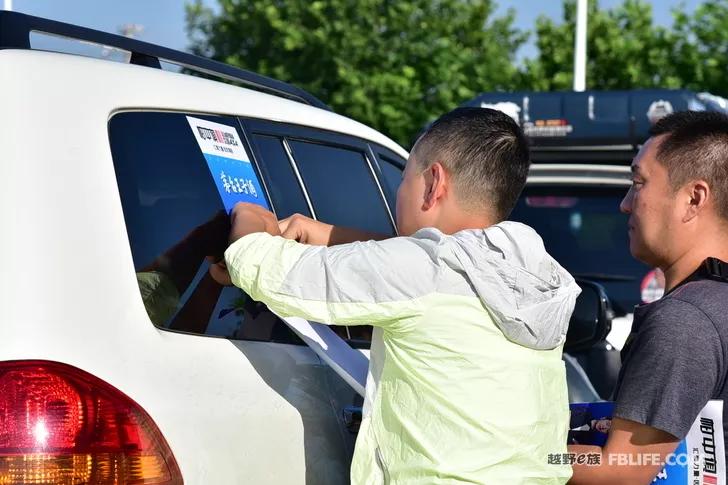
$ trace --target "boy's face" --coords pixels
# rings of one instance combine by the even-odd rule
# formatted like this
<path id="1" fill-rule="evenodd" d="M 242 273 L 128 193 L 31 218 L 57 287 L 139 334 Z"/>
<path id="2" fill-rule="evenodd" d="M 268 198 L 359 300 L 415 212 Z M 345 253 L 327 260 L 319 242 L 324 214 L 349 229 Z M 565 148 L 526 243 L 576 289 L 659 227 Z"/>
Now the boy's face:
<path id="1" fill-rule="evenodd" d="M 425 197 L 427 189 L 427 183 L 424 175 L 426 171 L 421 169 L 421 165 L 415 159 L 416 148 L 413 148 L 402 176 L 403 177 L 397 193 L 396 210 L 396 222 L 399 235 L 404 236 L 410 236 L 420 229 L 431 225 L 430 214 L 424 208 Z"/>

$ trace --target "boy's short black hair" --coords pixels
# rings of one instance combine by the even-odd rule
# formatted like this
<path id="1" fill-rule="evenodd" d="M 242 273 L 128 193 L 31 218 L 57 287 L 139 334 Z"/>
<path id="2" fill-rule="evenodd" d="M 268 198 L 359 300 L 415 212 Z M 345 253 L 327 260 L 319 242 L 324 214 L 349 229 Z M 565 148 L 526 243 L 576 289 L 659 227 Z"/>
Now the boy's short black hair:
<path id="1" fill-rule="evenodd" d="M 500 111 L 486 108 L 464 107 L 454 110 L 442 116 L 430 125 L 420 137 L 413 150 L 415 160 L 423 170 L 436 162 L 440 162 L 452 176 L 457 199 L 469 210 L 488 210 L 500 221 L 508 218 L 525 184 L 530 163 L 528 142 L 520 127 L 511 117 Z"/>

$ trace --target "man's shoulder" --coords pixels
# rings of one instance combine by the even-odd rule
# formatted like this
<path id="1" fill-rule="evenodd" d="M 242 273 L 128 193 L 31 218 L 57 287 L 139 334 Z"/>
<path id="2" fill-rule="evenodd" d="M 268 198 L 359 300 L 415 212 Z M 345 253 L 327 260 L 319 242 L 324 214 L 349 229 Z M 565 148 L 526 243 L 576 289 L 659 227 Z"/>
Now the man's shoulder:
<path id="1" fill-rule="evenodd" d="M 671 310 L 680 311 L 699 315 L 708 320 L 719 329 L 723 329 L 728 332 L 728 297 L 728 283 L 709 279 L 700 279 L 685 283 L 663 298 L 662 311 Z"/>
<path id="2" fill-rule="evenodd" d="M 684 437 L 698 412 L 714 394 L 724 380 L 725 345 L 728 323 L 725 317 L 727 296 L 724 289 L 714 285 L 723 283 L 700 280 L 684 284 L 657 301 L 637 308 L 634 315 L 633 334 L 623 350 L 623 364 L 615 392 L 617 402 L 614 415 L 659 429 L 679 438 Z M 721 317 L 711 306 L 720 300 L 724 309 Z M 717 297 L 713 291 L 721 292 Z"/>
<path id="3" fill-rule="evenodd" d="M 668 356 L 675 361 L 679 356 L 714 355 L 723 354 L 723 342 L 728 342 L 728 325 L 725 318 L 720 319 L 713 313 L 705 311 L 703 302 L 694 292 L 699 291 L 702 285 L 697 285 L 687 293 L 674 291 L 655 302 L 638 307 L 635 311 L 632 332 L 622 354 L 624 362 L 649 356 L 661 359 Z"/>
<path id="4" fill-rule="evenodd" d="M 707 303 L 717 303 L 728 309 L 728 282 L 724 282 L 706 278 L 702 278 L 697 280 L 687 282 L 674 290 L 674 291 L 666 295 L 664 299 L 689 303 L 697 307 L 701 307 Z"/>
<path id="5" fill-rule="evenodd" d="M 725 318 L 719 318 L 728 314 L 728 285 L 708 280 L 701 280 L 687 283 L 655 302 L 637 307 L 634 314 L 635 321 L 633 330 L 639 333 L 646 333 L 652 331 L 667 331 L 672 338 L 678 338 L 682 335 L 694 335 L 700 333 L 708 332 L 714 335 L 713 330 L 717 331 L 719 325 L 724 326 L 728 332 L 728 323 Z M 723 284 L 724 288 L 714 286 Z"/>

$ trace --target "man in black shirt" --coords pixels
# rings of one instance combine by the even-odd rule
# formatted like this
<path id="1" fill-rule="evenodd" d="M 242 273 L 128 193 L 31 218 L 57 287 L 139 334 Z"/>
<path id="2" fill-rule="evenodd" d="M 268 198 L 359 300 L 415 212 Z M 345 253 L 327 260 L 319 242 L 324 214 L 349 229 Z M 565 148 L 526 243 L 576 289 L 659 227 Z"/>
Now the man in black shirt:
<path id="1" fill-rule="evenodd" d="M 663 118 L 651 129 L 651 136 L 632 162 L 633 184 L 620 206 L 621 211 L 630 215 L 628 226 L 631 252 L 635 258 L 663 270 L 667 293 L 661 300 L 636 308 L 631 336 L 622 354 L 623 364 L 615 392 L 615 410 L 609 437 L 604 448 L 570 446 L 571 453 L 600 453 L 600 466 L 575 465 L 571 484 L 649 484 L 661 469 L 666 458 L 684 437 L 699 413 L 710 399 L 728 399 L 726 380 L 728 369 L 728 283 L 705 266 L 709 257 L 728 262 L 728 116 L 712 112 L 678 112 Z M 724 426 L 728 421 L 728 406 L 724 406 Z"/>

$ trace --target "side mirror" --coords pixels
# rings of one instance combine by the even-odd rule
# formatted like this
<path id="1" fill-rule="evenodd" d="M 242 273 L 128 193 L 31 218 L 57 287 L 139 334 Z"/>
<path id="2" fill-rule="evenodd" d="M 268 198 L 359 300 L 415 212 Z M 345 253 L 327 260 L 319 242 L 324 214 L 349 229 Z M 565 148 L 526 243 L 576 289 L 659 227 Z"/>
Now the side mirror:
<path id="1" fill-rule="evenodd" d="M 582 292 L 577 298 L 574 311 L 571 318 L 564 348 L 564 352 L 577 352 L 588 349 L 606 338 L 611 329 L 612 312 L 607 295 L 602 285 L 586 280 L 576 279 L 577 284 L 581 287 Z"/>

